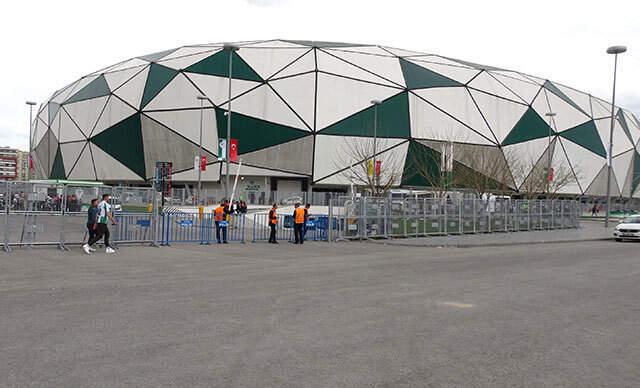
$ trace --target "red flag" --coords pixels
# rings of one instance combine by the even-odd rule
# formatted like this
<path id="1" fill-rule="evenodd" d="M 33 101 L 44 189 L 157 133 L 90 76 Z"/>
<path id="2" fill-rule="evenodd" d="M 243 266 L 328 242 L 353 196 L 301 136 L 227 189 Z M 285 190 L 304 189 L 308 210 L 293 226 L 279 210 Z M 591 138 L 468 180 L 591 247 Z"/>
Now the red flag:
<path id="1" fill-rule="evenodd" d="M 238 140 L 236 139 L 231 139 L 230 143 L 229 160 L 232 162 L 237 162 L 238 160 Z"/>
<path id="2" fill-rule="evenodd" d="M 548 182 L 552 182 L 554 180 L 554 176 L 555 172 L 553 167 L 551 167 L 550 169 L 549 167 L 547 179 Z"/>
<path id="3" fill-rule="evenodd" d="M 200 158 L 200 170 L 202 171 L 206 171 L 207 159 L 206 155 L 201 155 Z"/>
<path id="4" fill-rule="evenodd" d="M 380 176 L 381 174 L 381 160 L 376 160 L 375 165 L 375 172 L 376 176 Z"/>

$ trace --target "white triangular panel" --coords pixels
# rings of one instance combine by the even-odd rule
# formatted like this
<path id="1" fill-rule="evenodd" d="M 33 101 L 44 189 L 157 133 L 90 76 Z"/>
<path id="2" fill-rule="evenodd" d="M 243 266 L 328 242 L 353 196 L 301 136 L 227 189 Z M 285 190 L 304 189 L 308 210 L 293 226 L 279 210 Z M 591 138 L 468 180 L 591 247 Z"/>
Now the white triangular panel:
<path id="1" fill-rule="evenodd" d="M 184 46 L 179 48 L 170 54 L 162 58 L 160 62 L 167 61 L 173 59 L 196 55 L 201 54 L 209 54 L 214 53 L 221 50 L 220 48 L 201 46 L 193 45 L 195 46 Z"/>
<path id="2" fill-rule="evenodd" d="M 556 114 L 551 121 L 553 125 L 552 126 L 557 133 L 577 126 L 590 120 L 590 117 L 581 112 L 558 97 L 553 93 L 544 89 L 536 98 L 532 105 L 540 117 L 549 123 L 549 117 L 545 115 L 551 112 Z"/>
<path id="3" fill-rule="evenodd" d="M 39 119 L 44 123 L 48 123 L 50 122 L 49 117 L 49 105 L 47 104 L 42 104 L 41 108 L 37 113 L 35 118 L 34 119 L 34 123 Z M 33 122 L 32 125 L 30 126 L 33 126 Z M 54 117 L 51 118 L 54 119 Z"/>
<path id="4" fill-rule="evenodd" d="M 413 60 L 423 61 L 441 64 L 459 67 L 465 67 L 471 69 L 475 69 L 475 68 L 458 61 L 443 57 L 438 55 L 430 54 L 411 58 Z"/>
<path id="5" fill-rule="evenodd" d="M 308 74 L 269 81 L 269 83 L 276 91 L 306 123 L 312 129 L 314 125 L 315 91 L 315 73 Z"/>
<path id="6" fill-rule="evenodd" d="M 504 86 L 494 78 L 490 74 L 485 71 L 483 71 L 467 85 L 478 90 L 504 98 L 519 102 L 521 102 L 521 99 L 511 91 Z"/>
<path id="7" fill-rule="evenodd" d="M 570 193 L 581 193 L 581 188 L 575 174 L 563 148 L 561 143 L 556 143 L 554 149 L 554 153 L 551 166 L 554 170 L 554 182 L 557 193 L 567 194 Z"/>
<path id="8" fill-rule="evenodd" d="M 111 96 L 101 115 L 96 124 L 91 136 L 95 136 L 119 122 L 132 115 L 136 112 L 133 108 L 126 104 L 116 96 Z"/>
<path id="9" fill-rule="evenodd" d="M 200 101 L 196 98 L 201 94 L 191 82 L 181 73 L 177 74 L 171 82 L 160 91 L 144 108 L 145 111 L 190 108 L 198 108 L 200 105 Z"/>
<path id="10" fill-rule="evenodd" d="M 497 80 L 503 84 L 517 95 L 519 96 L 521 100 L 527 104 L 530 104 L 539 92 L 542 87 L 529 81 L 524 81 L 518 78 L 515 78 L 510 75 L 508 76 L 501 73 L 496 72 L 492 72 L 492 74 Z"/>
<path id="11" fill-rule="evenodd" d="M 71 171 L 79 157 L 81 152 L 85 149 L 87 142 L 74 142 L 72 143 L 60 144 L 61 153 L 66 174 L 68 175 Z"/>
<path id="12" fill-rule="evenodd" d="M 629 130 L 629 133 L 632 139 L 633 144 L 637 144 L 640 140 L 640 127 L 635 121 L 635 119 L 631 113 L 622 109 L 624 119 L 627 126 Z"/>
<path id="13" fill-rule="evenodd" d="M 115 66 L 109 68 L 104 71 L 107 71 L 112 72 L 141 66 L 146 65 L 149 63 L 139 58 L 133 58 Z"/>
<path id="14" fill-rule="evenodd" d="M 409 101 L 411 124 L 411 134 L 413 138 L 448 141 L 489 145 L 495 144 L 495 140 L 491 141 L 477 133 L 460 122 L 411 93 L 409 95 Z"/>
<path id="15" fill-rule="evenodd" d="M 466 84 L 468 82 L 480 72 L 480 70 L 468 68 L 469 67 L 447 65 L 443 64 L 407 58 L 407 61 L 445 76 L 462 84 Z"/>
<path id="16" fill-rule="evenodd" d="M 395 55 L 389 52 L 378 46 L 355 46 L 351 47 L 335 47 L 330 49 L 330 51 L 338 51 L 355 53 L 360 54 L 366 54 L 380 56 L 391 57 L 395 57 Z"/>
<path id="17" fill-rule="evenodd" d="M 619 187 L 623 189 L 629 173 L 632 172 L 632 163 L 635 150 L 631 150 L 613 158 L 613 172 Z M 630 193 L 623 191 L 622 195 L 628 197 Z M 628 189 L 630 192 L 630 187 Z"/>
<path id="18" fill-rule="evenodd" d="M 308 129 L 301 120 L 296 115 L 268 85 L 264 85 L 232 101 L 232 111 L 241 113 L 249 116 L 299 129 Z"/>
<path id="19" fill-rule="evenodd" d="M 596 175 L 606 163 L 606 160 L 600 156 L 580 146 L 569 140 L 561 139 L 562 144 L 564 147 L 569 159 L 569 161 L 580 184 L 582 191 L 586 191 L 594 179 Z"/>
<path id="20" fill-rule="evenodd" d="M 593 118 L 596 119 L 608 117 L 611 117 L 611 105 L 601 100 L 591 96 L 591 105 Z M 606 188 L 606 183 L 605 186 Z"/>
<path id="21" fill-rule="evenodd" d="M 104 96 L 95 99 L 85 100 L 70 104 L 63 105 L 63 108 L 69 115 L 85 136 L 89 136 L 95 125 L 109 97 L 110 96 Z M 60 129 L 61 135 L 66 132 L 66 141 L 81 140 L 77 138 L 73 138 L 75 135 L 75 131 L 67 131 L 69 126 L 68 123 L 61 123 L 61 127 Z"/>
<path id="22" fill-rule="evenodd" d="M 625 152 L 634 147 L 617 120 L 615 120 L 615 127 L 613 133 L 613 157 Z M 595 121 L 597 129 L 603 144 L 608 151 L 609 147 L 611 119 L 601 119 Z"/>
<path id="23" fill-rule="evenodd" d="M 139 109 L 147 78 L 149 67 L 147 66 L 144 70 L 140 72 L 117 89 L 113 93 L 122 99 L 134 108 Z"/>
<path id="24" fill-rule="evenodd" d="M 227 103 L 229 91 L 228 92 L 229 79 L 226 77 L 221 77 L 191 73 L 187 73 L 184 75 L 194 82 L 201 91 L 215 104 L 219 106 Z M 244 93 L 261 85 L 261 83 L 238 79 L 233 79 L 231 84 L 232 88 L 232 99 Z"/>
<path id="25" fill-rule="evenodd" d="M 359 68 L 341 59 L 334 55 L 329 54 L 321 50 L 316 50 L 317 62 L 318 70 L 333 74 L 364 81 L 390 86 L 398 88 L 399 86 L 368 71 Z"/>
<path id="26" fill-rule="evenodd" d="M 284 41 L 280 40 L 268 40 L 266 41 L 259 41 L 241 45 L 242 48 L 248 47 L 263 48 L 274 48 L 293 49 L 297 49 L 299 48 L 308 50 L 310 47 L 298 44 Z"/>
<path id="27" fill-rule="evenodd" d="M 603 196 L 607 195 L 607 189 L 608 170 L 607 166 L 603 166 L 603 167 L 598 173 L 589 187 L 585 193 L 588 195 Z M 619 196 L 620 192 L 614 174 L 611 175 L 610 194 L 613 196 Z"/>
<path id="28" fill-rule="evenodd" d="M 384 100 L 400 92 L 401 90 L 394 88 L 387 87 L 329 75 L 322 73 L 318 74 L 317 96 L 316 119 L 316 129 L 319 130 L 328 126 L 370 106 L 372 100 Z"/>
<path id="29" fill-rule="evenodd" d="M 177 133 L 186 138 L 194 144 L 198 145 L 200 141 L 200 109 L 194 110 L 170 111 L 146 112 L 145 114 Z M 202 109 L 202 129 L 202 145 L 205 150 L 213 154 L 217 154 L 218 140 L 218 132 L 215 113 L 214 109 Z"/>
<path id="30" fill-rule="evenodd" d="M 478 110 L 467 89 L 463 87 L 448 87 L 446 88 L 434 88 L 415 90 L 413 92 L 467 125 L 487 138 L 495 141 L 495 138 Z"/>
<path id="31" fill-rule="evenodd" d="M 408 50 L 384 46 L 381 47 L 383 48 L 394 55 L 401 57 L 422 56 L 426 55 L 424 53 Z"/>
<path id="32" fill-rule="evenodd" d="M 137 67 L 119 71 L 107 73 L 104 74 L 105 79 L 111 91 L 115 90 L 127 81 L 133 77 L 139 72 L 143 70 L 144 66 L 139 66 L 141 67 Z"/>
<path id="33" fill-rule="evenodd" d="M 97 180 L 95 173 L 94 166 L 94 162 L 92 157 L 92 153 L 90 147 L 90 143 L 84 148 L 79 158 L 75 163 L 71 171 L 67 171 L 65 166 L 67 178 L 73 180 Z"/>
<path id="34" fill-rule="evenodd" d="M 60 104 L 64 102 L 76 88 L 76 85 L 82 80 L 77 80 L 58 91 L 50 98 L 50 102 L 54 102 Z"/>
<path id="35" fill-rule="evenodd" d="M 51 129 L 56 135 L 60 140 L 60 142 L 65 142 L 85 140 L 87 135 L 84 135 L 72 120 L 65 110 L 61 109 L 58 115 L 58 119 L 54 120 L 51 126 Z"/>
<path id="36" fill-rule="evenodd" d="M 117 180 L 131 180 L 138 181 L 142 178 L 105 152 L 100 147 L 90 144 L 94 162 L 95 168 L 98 180 L 102 181 Z"/>
<path id="37" fill-rule="evenodd" d="M 286 66 L 310 50 L 308 48 L 292 49 L 283 49 L 277 50 L 262 48 L 255 48 L 243 47 L 237 52 L 253 70 L 254 69 L 264 80 L 281 70 Z"/>
<path id="38" fill-rule="evenodd" d="M 315 71 L 315 66 L 316 66 L 314 50 L 310 50 L 309 52 L 292 63 L 285 68 L 273 75 L 272 79 L 277 79 L 303 73 L 306 73 Z"/>
<path id="39" fill-rule="evenodd" d="M 589 115 L 592 115 L 591 110 L 590 96 L 587 94 L 565 86 L 555 83 L 553 84 L 562 92 L 572 101 L 582 109 L 583 111 Z"/>
<path id="40" fill-rule="evenodd" d="M 197 48 L 191 47 L 189 48 L 182 48 L 158 62 L 158 64 L 177 70 L 185 69 L 194 64 L 220 51 L 220 49 L 216 49 L 212 50 L 199 47 Z M 190 54 L 174 55 L 178 53 L 192 52 L 190 51 L 195 51 L 195 53 Z"/>
<path id="41" fill-rule="evenodd" d="M 391 56 L 384 56 L 358 53 L 349 51 L 327 50 L 330 53 L 337 56 L 350 63 L 367 70 L 377 75 L 402 87 L 406 86 L 405 81 L 399 60 L 395 57 Z M 380 51 L 382 50 L 375 48 Z"/>
<path id="42" fill-rule="evenodd" d="M 350 184 L 349 173 L 349 165 L 356 164 L 353 169 L 360 168 L 357 164 L 363 161 L 361 153 L 368 153 L 370 147 L 372 151 L 373 138 L 363 137 L 352 137 L 321 135 L 316 135 L 314 170 L 313 174 L 314 182 L 318 183 L 333 184 Z M 402 171 L 406 157 L 408 142 L 403 139 L 386 139 L 378 139 L 376 146 L 378 150 L 379 158 L 385 168 L 393 167 L 394 170 Z M 397 147 L 396 151 L 385 155 L 385 151 L 403 142 L 406 143 Z M 346 168 L 346 173 L 340 173 L 330 177 L 328 176 Z"/>
<path id="43" fill-rule="evenodd" d="M 33 136 L 34 137 L 33 144 L 34 148 L 38 145 L 45 135 L 48 129 L 49 129 L 46 123 L 39 119 L 37 119 L 36 122 L 34 131 Z"/>
<path id="44" fill-rule="evenodd" d="M 528 108 L 526 105 L 516 103 L 481 92 L 470 89 L 470 92 L 483 115 L 488 122 L 490 128 L 500 144 L 505 139 Z"/>
<path id="45" fill-rule="evenodd" d="M 545 153 L 549 145 L 549 140 L 546 138 L 542 138 L 526 142 L 509 145 L 502 148 L 512 173 L 517 187 L 520 188 L 525 179 L 526 179 Z"/>

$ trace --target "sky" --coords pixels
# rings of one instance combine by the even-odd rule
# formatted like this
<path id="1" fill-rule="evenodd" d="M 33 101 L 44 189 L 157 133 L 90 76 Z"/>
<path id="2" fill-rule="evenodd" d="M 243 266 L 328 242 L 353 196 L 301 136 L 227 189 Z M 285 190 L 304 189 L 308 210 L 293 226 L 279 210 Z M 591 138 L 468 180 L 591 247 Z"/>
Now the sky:
<path id="1" fill-rule="evenodd" d="M 607 47 L 615 44 L 628 45 L 628 51 L 619 58 L 616 105 L 627 108 L 640 116 L 640 2 L 631 0 L 583 1 L 568 0 L 502 1 L 355 0 L 215 0 L 203 1 L 127 0 L 94 1 L 66 0 L 52 1 L 31 0 L 4 3 L 0 34 L 3 52 L 0 68 L 0 145 L 28 149 L 29 111 L 25 101 L 43 102 L 57 89 L 91 72 L 129 58 L 184 45 L 228 41 L 279 39 L 315 40 L 384 45 L 450 57 L 519 71 L 562 83 L 610 101 L 613 76 L 613 57 L 605 53 Z"/>

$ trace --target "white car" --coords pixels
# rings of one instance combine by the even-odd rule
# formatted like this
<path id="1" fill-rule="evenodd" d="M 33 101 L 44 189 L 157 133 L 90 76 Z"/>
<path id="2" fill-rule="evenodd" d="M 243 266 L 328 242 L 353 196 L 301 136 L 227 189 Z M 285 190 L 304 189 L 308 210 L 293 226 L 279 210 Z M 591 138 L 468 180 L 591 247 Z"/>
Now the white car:
<path id="1" fill-rule="evenodd" d="M 613 234 L 616 241 L 629 240 L 640 240 L 640 216 L 633 216 L 625 218 L 620 224 L 619 223 L 616 227 Z"/>

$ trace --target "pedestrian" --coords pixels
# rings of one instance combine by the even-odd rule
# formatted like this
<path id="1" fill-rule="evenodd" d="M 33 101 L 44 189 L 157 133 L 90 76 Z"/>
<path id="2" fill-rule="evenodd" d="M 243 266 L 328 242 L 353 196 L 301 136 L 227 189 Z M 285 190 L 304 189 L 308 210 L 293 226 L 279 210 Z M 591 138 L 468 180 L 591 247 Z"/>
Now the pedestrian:
<path id="1" fill-rule="evenodd" d="M 99 210 L 98 205 L 98 199 L 96 198 L 91 200 L 90 205 L 87 212 L 87 224 L 86 224 L 88 232 L 88 241 L 95 237 L 97 233 L 97 219 Z M 92 252 L 97 251 L 93 247 L 89 246 L 89 250 Z"/>
<path id="2" fill-rule="evenodd" d="M 597 209 L 598 211 L 597 204 L 594 204 L 591 210 L 591 216 L 596 216 L 597 214 Z"/>
<path id="3" fill-rule="evenodd" d="M 279 244 L 278 243 L 276 239 L 277 219 L 277 205 L 278 204 L 274 203 L 271 208 L 268 215 L 270 231 L 269 243 L 275 244 Z"/>
<path id="4" fill-rule="evenodd" d="M 307 223 L 309 222 L 310 212 L 310 206 L 311 206 L 308 202 L 305 206 L 304 211 L 304 223 L 302 236 L 302 240 L 306 239 L 306 235 L 308 227 Z"/>
<path id="5" fill-rule="evenodd" d="M 304 240 L 303 230 L 305 221 L 305 214 L 304 209 L 300 208 L 300 204 L 296 203 L 294 206 L 293 218 L 294 220 L 294 226 L 295 244 L 303 244 Z"/>
<path id="6" fill-rule="evenodd" d="M 218 244 L 222 243 L 227 244 L 227 227 L 228 225 L 227 216 L 229 213 L 229 204 L 227 200 L 221 202 L 219 206 L 214 210 L 214 214 L 216 229 L 216 238 Z M 222 239 L 220 238 L 222 234 Z"/>
<path id="7" fill-rule="evenodd" d="M 109 239 L 110 237 L 110 233 L 107 224 L 110 220 L 112 225 L 116 225 L 116 222 L 113 216 L 112 207 L 110 203 L 110 194 L 103 194 L 102 201 L 97 205 L 98 210 L 96 222 L 96 234 L 82 247 L 85 253 L 90 254 L 92 245 L 104 237 L 105 248 L 105 252 L 109 254 L 115 253 L 115 250 L 111 247 Z"/>

